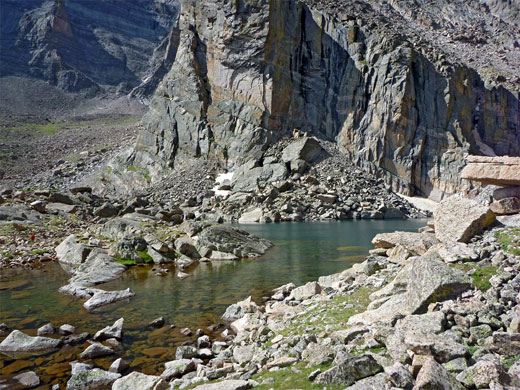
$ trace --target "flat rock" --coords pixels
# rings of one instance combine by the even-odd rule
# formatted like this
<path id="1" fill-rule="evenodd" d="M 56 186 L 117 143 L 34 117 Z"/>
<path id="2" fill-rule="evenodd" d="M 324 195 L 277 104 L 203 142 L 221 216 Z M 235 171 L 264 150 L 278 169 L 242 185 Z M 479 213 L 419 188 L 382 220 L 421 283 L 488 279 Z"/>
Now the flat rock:
<path id="1" fill-rule="evenodd" d="M 118 379 L 113 383 L 112 390 L 165 390 L 169 388 L 169 384 L 160 377 L 157 376 L 147 375 L 137 372 L 133 372 L 128 375 Z"/>
<path id="2" fill-rule="evenodd" d="M 84 308 L 90 311 L 112 303 L 118 302 L 124 300 L 129 299 L 135 295 L 129 288 L 125 290 L 113 291 L 106 291 L 100 290 L 96 291 L 92 297 L 83 304 Z"/>
<path id="3" fill-rule="evenodd" d="M 441 201 L 434 213 L 435 234 L 437 239 L 442 242 L 448 244 L 452 244 L 456 242 L 462 242 L 467 243 L 475 235 L 479 233 L 492 224 L 495 220 L 495 216 L 489 208 L 481 205 L 473 200 L 463 198 L 455 195 Z"/>
<path id="4" fill-rule="evenodd" d="M 376 248 L 393 248 L 397 246 L 404 248 L 410 252 L 417 255 L 421 255 L 427 252 L 429 248 L 437 243 L 437 240 L 434 234 L 430 233 L 424 233 L 402 232 L 397 232 L 377 234 L 372 241 Z"/>
<path id="5" fill-rule="evenodd" d="M 487 184 L 492 184 L 502 186 L 520 186 L 520 157 L 514 157 L 502 156 L 498 157 L 476 156 L 467 156 L 467 164 L 461 173 L 461 178 L 464 179 L 476 181 Z"/>
<path id="6" fill-rule="evenodd" d="M 125 265 L 120 264 L 103 249 L 95 248 L 89 254 L 83 263 L 80 264 L 76 269 L 73 276 L 70 280 L 72 282 L 79 282 L 85 285 L 93 286 L 94 285 L 104 283 L 116 279 L 122 275 L 126 269 Z"/>
<path id="7" fill-rule="evenodd" d="M 13 330 L 0 344 L 0 351 L 7 354 L 14 353 L 28 353 L 34 355 L 43 355 L 58 348 L 62 344 L 61 340 L 39 336 L 33 337 L 29 336 L 18 330 Z"/>

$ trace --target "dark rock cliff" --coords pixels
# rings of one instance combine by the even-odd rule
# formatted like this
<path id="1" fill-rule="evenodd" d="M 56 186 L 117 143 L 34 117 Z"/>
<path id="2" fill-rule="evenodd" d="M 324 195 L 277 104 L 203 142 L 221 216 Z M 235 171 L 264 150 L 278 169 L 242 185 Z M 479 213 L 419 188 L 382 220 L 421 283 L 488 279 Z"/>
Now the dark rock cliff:
<path id="1" fill-rule="evenodd" d="M 1 52 L 0 77 L 19 77 L 46 81 L 63 91 L 86 93 L 90 96 L 102 93 L 130 93 L 133 89 L 135 94 L 142 95 L 152 92 L 171 65 L 176 47 L 176 34 L 174 28 L 177 20 L 179 5 L 177 0 L 98 0 L 94 1 L 76 0 L 1 0 L 1 21 L 0 48 Z"/>
<path id="2" fill-rule="evenodd" d="M 133 157 L 136 163 L 172 166 L 177 153 L 214 158 L 229 169 L 253 158 L 259 160 L 266 145 L 296 128 L 335 141 L 358 164 L 383 176 L 395 189 L 407 194 L 419 194 L 439 199 L 447 193 L 468 189 L 459 177 L 464 154 L 520 155 L 520 112 L 517 88 L 520 78 L 519 65 L 507 67 L 509 61 L 519 59 L 520 53 L 514 33 L 520 30 L 503 5 L 495 0 L 492 10 L 509 15 L 508 21 L 497 19 L 487 6 L 476 2 L 451 2 L 394 1 L 387 2 L 305 1 L 182 1 L 180 23 L 180 43 L 174 64 L 156 91 Z M 460 37 L 477 20 L 481 20 L 480 29 L 471 30 L 473 35 Z M 453 36 L 444 44 L 444 36 Z"/>

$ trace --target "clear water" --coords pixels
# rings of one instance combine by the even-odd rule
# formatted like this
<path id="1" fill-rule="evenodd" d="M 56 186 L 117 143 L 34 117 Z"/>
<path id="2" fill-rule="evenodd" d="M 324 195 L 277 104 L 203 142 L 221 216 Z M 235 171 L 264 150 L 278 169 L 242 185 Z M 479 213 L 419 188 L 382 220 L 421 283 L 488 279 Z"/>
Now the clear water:
<path id="1" fill-rule="evenodd" d="M 239 225 L 243 229 L 272 241 L 276 244 L 265 256 L 255 260 L 201 264 L 191 270 L 189 279 L 179 280 L 173 267 L 166 276 L 157 276 L 151 267 L 131 268 L 121 279 L 102 285 L 105 290 L 131 288 L 137 295 L 128 302 L 119 303 L 96 313 L 87 313 L 82 306 L 82 302 L 58 293 L 58 288 L 66 283 L 68 276 L 57 264 L 51 264 L 41 270 L 0 270 L 0 322 L 6 322 L 11 329 L 21 329 L 34 336 L 39 326 L 51 322 L 57 326 L 66 323 L 74 325 L 78 332 L 93 333 L 121 317 L 125 317 L 123 349 L 119 354 L 135 368 L 149 374 L 162 373 L 163 366 L 159 363 L 174 359 L 174 348 L 188 339 L 179 332 L 180 328 L 188 327 L 194 330 L 216 324 L 227 306 L 250 295 L 258 301 L 276 286 L 291 282 L 298 285 L 348 268 L 354 263 L 362 260 L 372 246 L 371 241 L 375 234 L 397 230 L 414 231 L 426 224 L 424 220 L 383 220 L 379 221 L 360 221 Z M 15 361 L 5 356 L 0 356 L 0 377 L 11 376 L 11 371 L 20 366 L 35 370 L 45 383 L 64 383 L 70 374 L 68 362 L 78 358 L 85 345 L 63 348 L 59 352 L 41 357 Z M 147 322 L 164 315 L 167 325 L 160 329 L 149 328 Z M 95 360 L 96 365 L 107 369 L 115 357 Z"/>

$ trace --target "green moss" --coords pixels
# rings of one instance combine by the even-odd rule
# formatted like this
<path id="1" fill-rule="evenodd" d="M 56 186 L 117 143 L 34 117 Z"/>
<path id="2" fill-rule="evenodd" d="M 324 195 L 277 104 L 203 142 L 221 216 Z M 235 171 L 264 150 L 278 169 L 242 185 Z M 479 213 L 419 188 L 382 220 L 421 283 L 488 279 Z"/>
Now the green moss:
<path id="1" fill-rule="evenodd" d="M 139 251 L 137 252 L 140 258 L 142 259 L 144 263 L 153 263 L 153 258 L 149 255 L 147 251 Z"/>
<path id="2" fill-rule="evenodd" d="M 517 256 L 520 256 L 520 228 L 516 227 L 509 227 L 511 228 L 506 228 L 500 231 L 495 234 L 495 238 L 497 239 L 503 250 Z"/>
<path id="3" fill-rule="evenodd" d="M 281 390 L 286 389 L 319 390 L 324 389 L 323 385 L 315 384 L 308 380 L 308 376 L 317 369 L 319 369 L 323 372 L 330 368 L 330 364 L 328 365 L 315 366 L 307 368 L 305 366 L 307 362 L 300 362 L 298 364 L 272 372 L 266 371 L 256 375 L 251 378 L 261 383 L 269 379 L 268 383 L 255 387 L 255 389 L 262 390 L 267 390 L 272 388 Z M 327 385 L 327 390 L 337 390 L 345 387 L 346 386 Z"/>
<path id="4" fill-rule="evenodd" d="M 373 290 L 366 288 L 361 288 L 350 295 L 336 296 L 330 301 L 320 303 L 314 308 L 292 319 L 283 330 L 278 333 L 286 337 L 290 335 L 298 335 L 303 334 L 306 328 L 312 327 L 315 334 L 324 331 L 326 327 L 328 332 L 345 328 L 349 318 L 354 315 L 364 311 L 370 302 L 369 297 Z M 323 315 L 323 319 L 319 318 Z"/>
<path id="5" fill-rule="evenodd" d="M 511 366 L 513 366 L 516 362 L 520 360 L 520 356 L 516 356 L 508 359 L 503 363 L 503 367 L 505 370 L 509 370 Z"/>
<path id="6" fill-rule="evenodd" d="M 473 281 L 473 285 L 485 293 L 491 286 L 490 282 L 490 278 L 497 273 L 497 267 L 493 266 L 487 266 L 489 267 L 478 268 L 472 276 Z"/>
<path id="7" fill-rule="evenodd" d="M 34 250 L 28 253 L 31 255 L 41 255 L 47 253 L 47 250 L 41 249 L 38 249 Z"/>

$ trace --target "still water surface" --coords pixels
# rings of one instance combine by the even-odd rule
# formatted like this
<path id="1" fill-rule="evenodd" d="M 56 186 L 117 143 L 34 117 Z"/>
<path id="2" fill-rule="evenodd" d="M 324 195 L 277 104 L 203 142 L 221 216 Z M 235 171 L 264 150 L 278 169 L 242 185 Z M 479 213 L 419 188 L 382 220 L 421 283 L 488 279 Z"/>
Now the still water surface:
<path id="1" fill-rule="evenodd" d="M 74 325 L 78 332 L 93 333 L 121 317 L 125 317 L 123 348 L 118 354 L 137 369 L 150 374 L 162 372 L 163 367 L 160 363 L 174 359 L 174 347 L 187 340 L 179 333 L 180 328 L 188 327 L 195 330 L 219 323 L 219 318 L 227 306 L 251 295 L 259 302 L 271 289 L 286 283 L 304 284 L 321 276 L 341 271 L 362 260 L 372 246 L 371 240 L 375 234 L 397 230 L 414 231 L 425 224 L 425 220 L 391 220 L 364 221 L 322 222 L 240 225 L 243 229 L 272 241 L 276 244 L 265 256 L 255 260 L 201 264 L 191 270 L 189 279 L 179 280 L 173 267 L 167 276 L 156 276 L 151 267 L 138 267 L 130 269 L 118 280 L 102 285 L 106 290 L 131 288 L 137 295 L 128 302 L 116 304 L 95 313 L 87 313 L 82 306 L 82 302 L 58 293 L 58 288 L 65 284 L 69 276 L 56 264 L 50 264 L 42 270 L 0 270 L 0 322 L 6 322 L 11 329 L 21 329 L 34 336 L 38 327 L 51 321 L 56 326 L 66 323 Z M 15 361 L 0 355 L 0 377 L 4 377 L 20 366 L 25 366 L 24 370 L 33 369 L 41 376 L 44 383 L 64 383 L 70 373 L 68 362 L 77 358 L 87 344 L 63 348 L 58 352 L 47 356 Z M 157 329 L 146 327 L 147 323 L 160 316 L 165 316 L 167 326 Z M 95 360 L 96 365 L 107 369 L 115 357 Z"/>

